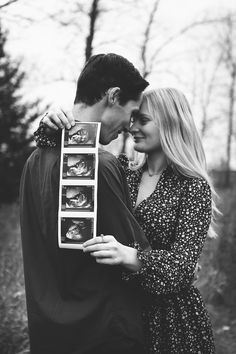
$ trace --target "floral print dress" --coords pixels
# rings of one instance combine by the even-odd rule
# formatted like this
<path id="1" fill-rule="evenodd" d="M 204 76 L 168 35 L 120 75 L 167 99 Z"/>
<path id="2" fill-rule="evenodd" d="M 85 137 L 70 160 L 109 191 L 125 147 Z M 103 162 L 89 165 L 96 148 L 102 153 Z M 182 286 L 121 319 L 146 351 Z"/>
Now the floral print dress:
<path id="1" fill-rule="evenodd" d="M 215 353 L 211 324 L 199 291 L 192 285 L 193 281 L 195 268 L 203 247 L 210 223 L 211 217 L 211 194 L 210 187 L 204 179 L 185 177 L 175 172 L 169 165 L 163 172 L 152 194 L 138 205 L 134 212 L 136 218 L 145 232 L 152 248 L 149 252 L 138 251 L 138 257 L 143 265 L 137 273 L 124 273 L 124 280 L 134 283 L 144 290 L 146 297 L 144 316 L 146 329 L 147 343 L 150 354 L 191 354 L 211 354 Z M 133 206 L 135 209 L 139 185 L 141 180 L 143 169 L 133 171 L 128 168 L 128 159 L 122 154 L 119 159 L 125 169 Z"/>

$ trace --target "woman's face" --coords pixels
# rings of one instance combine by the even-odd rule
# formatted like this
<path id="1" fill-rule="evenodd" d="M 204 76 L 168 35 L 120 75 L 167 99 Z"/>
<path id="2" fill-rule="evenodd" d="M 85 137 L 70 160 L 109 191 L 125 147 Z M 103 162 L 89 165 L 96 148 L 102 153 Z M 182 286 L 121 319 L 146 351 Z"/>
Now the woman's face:
<path id="1" fill-rule="evenodd" d="M 160 137 L 159 128 L 157 124 L 153 119 L 148 110 L 146 102 L 141 105 L 139 112 L 133 117 L 130 129 L 130 133 L 132 134 L 134 142 L 134 149 L 139 152 L 148 153 L 161 150 Z"/>

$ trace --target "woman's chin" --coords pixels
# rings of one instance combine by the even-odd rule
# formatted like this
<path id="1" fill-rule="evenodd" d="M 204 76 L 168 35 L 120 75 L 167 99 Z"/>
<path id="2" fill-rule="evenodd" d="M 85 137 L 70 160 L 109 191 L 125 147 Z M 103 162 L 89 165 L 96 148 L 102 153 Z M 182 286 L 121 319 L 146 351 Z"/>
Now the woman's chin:
<path id="1" fill-rule="evenodd" d="M 134 150 L 141 153 L 145 153 L 146 152 L 144 147 L 140 146 L 137 144 L 134 145 Z"/>

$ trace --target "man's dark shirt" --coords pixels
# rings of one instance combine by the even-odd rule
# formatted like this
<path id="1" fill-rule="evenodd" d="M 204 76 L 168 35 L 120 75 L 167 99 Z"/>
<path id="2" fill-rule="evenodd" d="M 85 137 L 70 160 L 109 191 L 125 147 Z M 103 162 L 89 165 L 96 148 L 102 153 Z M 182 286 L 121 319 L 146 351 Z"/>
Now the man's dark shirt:
<path id="1" fill-rule="evenodd" d="M 99 265 L 90 255 L 85 254 L 80 250 L 59 249 L 58 244 L 58 237 L 57 232 L 60 155 L 60 148 L 49 148 L 35 150 L 26 162 L 21 180 L 20 195 L 22 239 L 27 304 L 31 354 L 72 354 L 99 353 L 99 347 L 106 343 L 116 346 L 129 345 L 129 342 L 136 342 L 139 348 L 143 348 L 143 330 L 142 326 L 140 298 L 137 293 L 137 289 L 130 288 L 128 284 L 121 280 L 121 267 Z M 99 157 L 98 188 L 98 201 L 97 234 L 110 234 L 115 236 L 118 241 L 127 245 L 137 241 L 143 249 L 147 248 L 148 244 L 140 228 L 132 214 L 125 174 L 117 159 L 109 153 L 100 150 Z"/>

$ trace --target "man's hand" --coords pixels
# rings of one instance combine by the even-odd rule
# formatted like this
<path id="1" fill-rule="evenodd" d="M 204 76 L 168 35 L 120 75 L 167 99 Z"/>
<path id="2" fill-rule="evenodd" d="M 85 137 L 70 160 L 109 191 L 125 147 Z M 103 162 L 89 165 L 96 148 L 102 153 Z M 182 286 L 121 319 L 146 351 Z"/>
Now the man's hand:
<path id="1" fill-rule="evenodd" d="M 76 124 L 75 123 L 75 122 L 72 112 L 68 111 L 65 112 L 60 109 L 51 109 L 45 113 L 41 121 L 48 129 L 55 132 L 56 130 L 65 128 L 69 129 Z"/>

